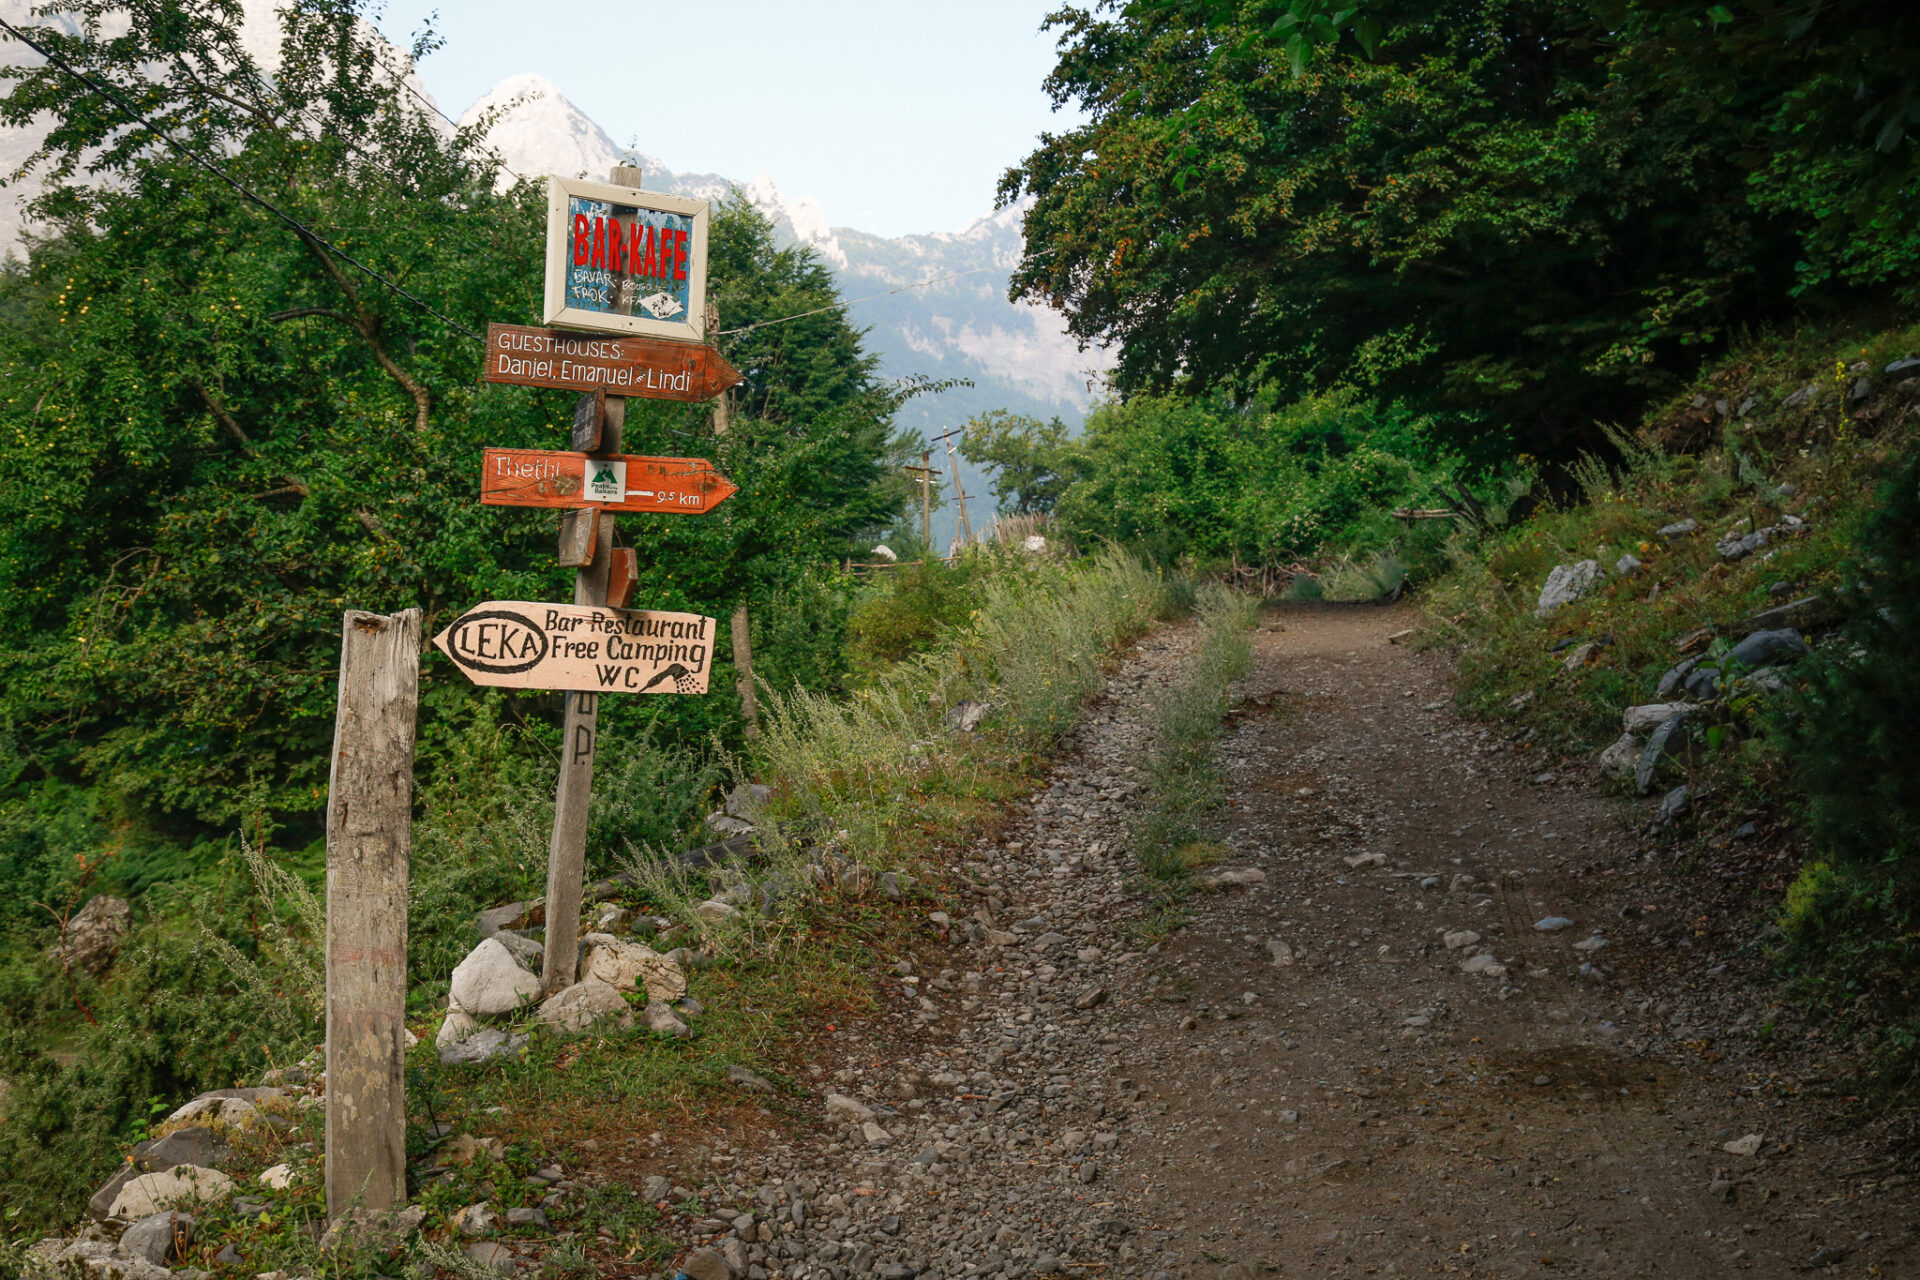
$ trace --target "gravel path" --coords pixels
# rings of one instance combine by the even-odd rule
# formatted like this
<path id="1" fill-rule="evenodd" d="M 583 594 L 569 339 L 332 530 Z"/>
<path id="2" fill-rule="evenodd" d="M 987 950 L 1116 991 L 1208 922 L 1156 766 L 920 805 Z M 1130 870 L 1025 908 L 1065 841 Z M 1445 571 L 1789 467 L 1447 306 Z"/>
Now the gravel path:
<path id="1" fill-rule="evenodd" d="M 1126 824 L 1136 809 L 1146 692 L 1182 671 L 1194 633 L 1163 632 L 1132 653 L 1042 792 L 1021 808 L 1004 839 L 965 861 L 969 912 L 890 984 L 894 1011 L 810 1047 L 799 1068 L 817 1086 L 826 1123 L 787 1141 L 717 1156 L 704 1201 L 730 1208 L 680 1225 L 692 1280 L 1079 1275 L 1248 1279 L 1255 1275 L 1709 1276 L 1735 1269 L 1772 1277 L 1837 1266 L 1862 1276 L 1913 1274 L 1914 1190 L 1864 1132 L 1827 1128 L 1808 1090 L 1828 1068 L 1815 1045 L 1771 1045 L 1769 995 L 1693 950 L 1710 930 L 1676 916 L 1676 868 L 1635 834 L 1641 815 L 1446 711 L 1448 662 L 1386 640 L 1418 620 L 1410 610 L 1304 606 L 1269 615 L 1223 751 L 1232 776 L 1228 867 L 1260 871 L 1259 881 L 1206 891 L 1190 905 L 1192 922 L 1163 945 L 1140 950 L 1140 902 L 1127 892 Z"/>

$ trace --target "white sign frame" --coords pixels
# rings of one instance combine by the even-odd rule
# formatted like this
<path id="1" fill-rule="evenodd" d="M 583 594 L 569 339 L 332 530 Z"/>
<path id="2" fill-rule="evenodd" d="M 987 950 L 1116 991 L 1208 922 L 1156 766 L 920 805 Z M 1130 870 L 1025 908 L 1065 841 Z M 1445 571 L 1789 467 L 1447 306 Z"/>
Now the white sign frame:
<path id="1" fill-rule="evenodd" d="M 706 201 L 595 181 L 552 175 L 548 177 L 548 214 L 543 324 L 552 327 L 642 335 L 692 342 L 705 342 L 706 265 L 711 205 Z M 687 259 L 688 302 L 685 317 L 663 320 L 647 314 L 620 314 L 567 305 L 571 200 L 578 198 L 689 218 L 692 224 Z"/>

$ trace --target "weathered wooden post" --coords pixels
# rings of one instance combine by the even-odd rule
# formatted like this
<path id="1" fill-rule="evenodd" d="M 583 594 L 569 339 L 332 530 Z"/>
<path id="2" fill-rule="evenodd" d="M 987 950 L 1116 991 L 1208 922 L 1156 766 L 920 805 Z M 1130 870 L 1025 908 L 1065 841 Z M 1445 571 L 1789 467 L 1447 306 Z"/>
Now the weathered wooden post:
<path id="1" fill-rule="evenodd" d="M 326 1035 L 327 1057 L 325 1191 L 329 1217 L 353 1207 L 388 1210 L 405 1201 L 404 1023 L 407 985 L 407 918 L 412 780 L 422 612 L 413 608 L 391 616 L 349 610 L 344 616 L 335 737 L 327 809 Z"/>

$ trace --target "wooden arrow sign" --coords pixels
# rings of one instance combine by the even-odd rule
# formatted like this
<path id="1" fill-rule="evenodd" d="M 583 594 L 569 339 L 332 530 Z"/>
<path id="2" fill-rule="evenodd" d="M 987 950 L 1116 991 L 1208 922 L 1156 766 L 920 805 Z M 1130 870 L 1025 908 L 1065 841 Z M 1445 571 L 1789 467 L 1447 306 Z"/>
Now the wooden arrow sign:
<path id="1" fill-rule="evenodd" d="M 713 347 L 703 344 L 636 336 L 592 335 L 515 325 L 489 324 L 483 380 L 489 382 L 590 392 L 601 391 L 611 395 L 695 402 L 711 400 L 743 379 Z"/>
<path id="2" fill-rule="evenodd" d="M 693 694 L 707 693 L 716 620 L 693 614 L 490 600 L 465 613 L 432 640 L 476 684 L 499 687 L 610 693 Z"/>
<path id="3" fill-rule="evenodd" d="M 705 459 L 619 455 L 595 458 L 583 453 L 530 450 L 486 449 L 483 454 L 482 504 L 546 508 L 595 508 L 610 511 L 643 513 L 706 514 L 738 489 Z"/>

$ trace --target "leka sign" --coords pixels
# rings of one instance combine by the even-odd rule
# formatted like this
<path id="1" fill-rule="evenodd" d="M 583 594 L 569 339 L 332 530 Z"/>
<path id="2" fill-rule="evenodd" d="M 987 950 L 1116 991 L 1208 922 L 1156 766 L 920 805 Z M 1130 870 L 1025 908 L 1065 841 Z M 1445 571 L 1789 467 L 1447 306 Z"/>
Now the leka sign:
<path id="1" fill-rule="evenodd" d="M 544 308 L 544 324 L 695 341 L 703 340 L 706 260 L 709 204 L 701 201 L 604 183 L 550 176 Z"/>
<path id="2" fill-rule="evenodd" d="M 488 686 L 591 692 L 694 694 L 707 692 L 715 620 L 702 615 L 509 601 L 486 601 L 454 621 L 432 641 L 475 683 Z"/>

